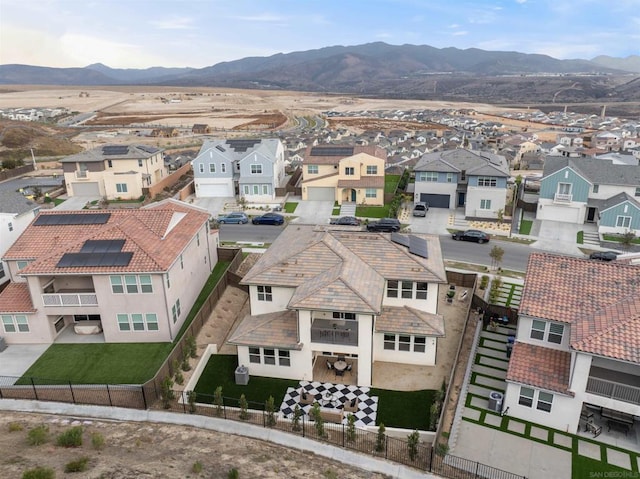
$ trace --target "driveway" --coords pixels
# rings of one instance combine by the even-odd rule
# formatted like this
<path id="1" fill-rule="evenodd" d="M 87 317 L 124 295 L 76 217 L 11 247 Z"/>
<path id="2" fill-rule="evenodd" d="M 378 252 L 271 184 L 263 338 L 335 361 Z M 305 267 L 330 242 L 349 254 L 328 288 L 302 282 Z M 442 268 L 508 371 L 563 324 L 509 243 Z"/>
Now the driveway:
<path id="1" fill-rule="evenodd" d="M 450 210 L 442 208 L 430 208 L 425 217 L 417 217 L 409 216 L 407 219 L 410 225 L 411 231 L 417 233 L 425 233 L 439 235 L 449 235 L 448 231 L 450 215 L 454 212 Z"/>
<path id="2" fill-rule="evenodd" d="M 232 197 L 220 197 L 202 198 L 198 198 L 193 196 L 186 200 L 188 201 L 193 198 L 193 203 L 194 205 L 207 210 L 215 218 L 219 215 L 224 213 L 224 208 L 225 204 L 230 203 L 236 204 L 236 199 Z"/>
<path id="3" fill-rule="evenodd" d="M 96 200 L 100 201 L 100 197 L 82 196 L 72 196 L 67 199 L 62 203 L 54 208 L 55 210 L 68 211 L 74 211 L 81 210 L 90 202 Z"/>
<path id="4" fill-rule="evenodd" d="M 13 384 L 13 380 L 5 378 L 7 377 L 17 379 L 22 376 L 37 359 L 49 348 L 50 344 L 27 345 L 15 344 L 10 344 L 4 352 L 0 352 L 0 377 L 4 377 L 1 384 Z"/>
<path id="5" fill-rule="evenodd" d="M 306 224 L 327 224 L 332 213 L 334 202 L 330 201 L 307 201 L 299 200 L 298 205 L 292 216 L 298 217 L 294 221 L 295 223 Z"/>
<path id="6" fill-rule="evenodd" d="M 531 247 L 538 249 L 565 254 L 583 257 L 584 255 L 579 249 L 577 243 L 577 232 L 583 230 L 583 225 L 573 224 L 549 220 L 544 220 L 540 222 L 540 228 L 537 236 L 539 240 L 531 244 Z"/>

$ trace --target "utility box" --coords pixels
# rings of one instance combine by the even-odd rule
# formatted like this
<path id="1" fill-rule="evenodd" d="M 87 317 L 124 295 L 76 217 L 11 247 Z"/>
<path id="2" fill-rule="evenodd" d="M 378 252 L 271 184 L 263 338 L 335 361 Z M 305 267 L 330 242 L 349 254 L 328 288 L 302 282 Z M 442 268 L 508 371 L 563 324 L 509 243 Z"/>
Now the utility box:
<path id="1" fill-rule="evenodd" d="M 249 381 L 249 371 L 247 367 L 243 365 L 239 366 L 235 369 L 235 381 L 236 385 L 247 385 Z"/>
<path id="2" fill-rule="evenodd" d="M 499 392 L 495 391 L 491 391 L 489 395 L 489 402 L 488 406 L 489 410 L 497 412 L 501 412 L 503 403 L 503 394 Z"/>

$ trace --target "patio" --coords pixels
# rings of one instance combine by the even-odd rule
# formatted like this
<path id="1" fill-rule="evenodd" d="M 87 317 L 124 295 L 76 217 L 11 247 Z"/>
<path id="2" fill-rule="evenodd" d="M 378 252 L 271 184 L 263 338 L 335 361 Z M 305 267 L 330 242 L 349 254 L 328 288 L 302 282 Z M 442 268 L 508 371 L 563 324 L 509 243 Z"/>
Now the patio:
<path id="1" fill-rule="evenodd" d="M 334 369 L 329 370 L 327 366 L 327 361 L 333 363 L 338 359 L 338 355 L 330 356 L 319 354 L 314 358 L 313 373 L 313 380 L 322 383 L 328 383 L 338 381 L 342 384 L 351 385 L 357 385 L 358 361 L 356 358 L 349 357 L 345 357 L 345 361 L 352 366 L 352 370 L 343 372 L 342 376 L 339 376 Z"/>
<path id="2" fill-rule="evenodd" d="M 74 324 L 72 323 L 64 328 L 54 341 L 55 344 L 82 344 L 105 343 L 105 337 L 103 332 L 96 334 L 77 334 L 74 330 Z"/>
<path id="3" fill-rule="evenodd" d="M 602 416 L 598 407 L 592 407 L 586 406 L 588 412 L 593 415 L 589 419 L 583 418 L 580 421 L 579 429 L 577 432 L 577 436 L 593 439 L 599 442 L 629 450 L 640 451 L 640 428 L 637 423 L 630 426 L 627 433 L 614 427 L 609 428 L 608 423 L 608 419 Z M 602 428 L 599 434 L 594 439 L 594 433 L 589 430 L 585 430 L 587 420 L 596 427 Z"/>

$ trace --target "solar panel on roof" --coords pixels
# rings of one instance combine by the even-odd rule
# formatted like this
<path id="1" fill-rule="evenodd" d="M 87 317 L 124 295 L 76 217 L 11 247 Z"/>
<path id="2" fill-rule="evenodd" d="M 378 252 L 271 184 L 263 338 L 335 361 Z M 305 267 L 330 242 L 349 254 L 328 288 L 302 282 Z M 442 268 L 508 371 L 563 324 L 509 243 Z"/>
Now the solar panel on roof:
<path id="1" fill-rule="evenodd" d="M 152 154 L 157 152 L 160 151 L 160 150 L 154 147 L 146 145 L 137 145 L 137 148 L 147 153 L 148 153 Z"/>
<path id="2" fill-rule="evenodd" d="M 410 253 L 424 258 L 428 258 L 428 248 L 427 241 L 423 238 L 418 237 L 413 235 L 409 235 L 409 251 Z"/>
<path id="3" fill-rule="evenodd" d="M 75 213 L 66 213 L 62 214 L 39 214 L 33 225 L 37 226 L 68 225 L 104 224 L 107 223 L 110 217 L 110 213 L 89 213 L 85 214 Z"/>
<path id="4" fill-rule="evenodd" d="M 354 147 L 325 147 L 321 146 L 312 148 L 310 152 L 311 156 L 341 156 L 343 157 L 352 156 L 354 151 Z"/>
<path id="5" fill-rule="evenodd" d="M 132 252 L 115 252 L 93 253 L 79 252 L 81 253 L 65 253 L 58 262 L 56 266 L 61 268 L 70 267 L 93 267 L 116 266 L 127 266 L 131 261 L 133 254 Z"/>
<path id="6" fill-rule="evenodd" d="M 80 251 L 82 253 L 112 253 L 121 252 L 122 248 L 125 244 L 125 240 L 121 239 L 116 239 L 114 240 L 87 240 L 83 245 Z"/>
<path id="7" fill-rule="evenodd" d="M 249 149 L 254 147 L 255 145 L 260 143 L 262 141 L 259 139 L 245 139 L 243 140 L 226 140 L 226 144 L 236 152 L 245 152 Z"/>
<path id="8" fill-rule="evenodd" d="M 392 242 L 403 245 L 404 246 L 409 247 L 410 243 L 409 239 L 406 235 L 395 232 L 392 232 L 390 238 Z"/>
<path id="9" fill-rule="evenodd" d="M 103 155 L 123 155 L 128 153 L 129 149 L 129 147 L 125 145 L 113 145 L 111 146 L 103 146 L 102 151 Z"/>

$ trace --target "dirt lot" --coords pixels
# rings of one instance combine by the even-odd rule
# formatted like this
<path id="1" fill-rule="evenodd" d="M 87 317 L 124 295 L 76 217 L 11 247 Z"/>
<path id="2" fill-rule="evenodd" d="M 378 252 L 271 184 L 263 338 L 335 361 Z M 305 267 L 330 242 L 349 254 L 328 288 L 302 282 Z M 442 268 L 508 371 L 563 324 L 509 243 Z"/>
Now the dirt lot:
<path id="1" fill-rule="evenodd" d="M 357 478 L 383 479 L 384 475 L 367 472 L 311 454 L 287 449 L 266 442 L 194 428 L 150 423 L 134 423 L 80 420 L 49 415 L 14 413 L 0 413 L 0 477 L 7 479 L 20 478 L 25 470 L 38 466 L 54 468 L 57 477 L 70 477 L 116 479 L 161 478 L 199 478 L 226 479 L 229 469 L 236 468 L 240 478 L 291 478 L 302 477 L 306 479 Z M 83 425 L 83 446 L 77 448 L 66 448 L 55 446 L 56 436 L 74 425 Z M 27 445 L 27 431 L 40 425 L 48 425 L 50 441 L 38 446 Z M 84 456 L 89 458 L 87 471 L 70 475 L 62 473 L 66 464 Z M 91 438 L 92 433 L 99 433 L 105 438 L 104 446 L 100 451 L 93 448 Z M 197 460 L 202 464 L 202 471 L 198 474 L 192 471 Z M 23 429 L 10 431 L 10 424 L 18 425 Z"/>

